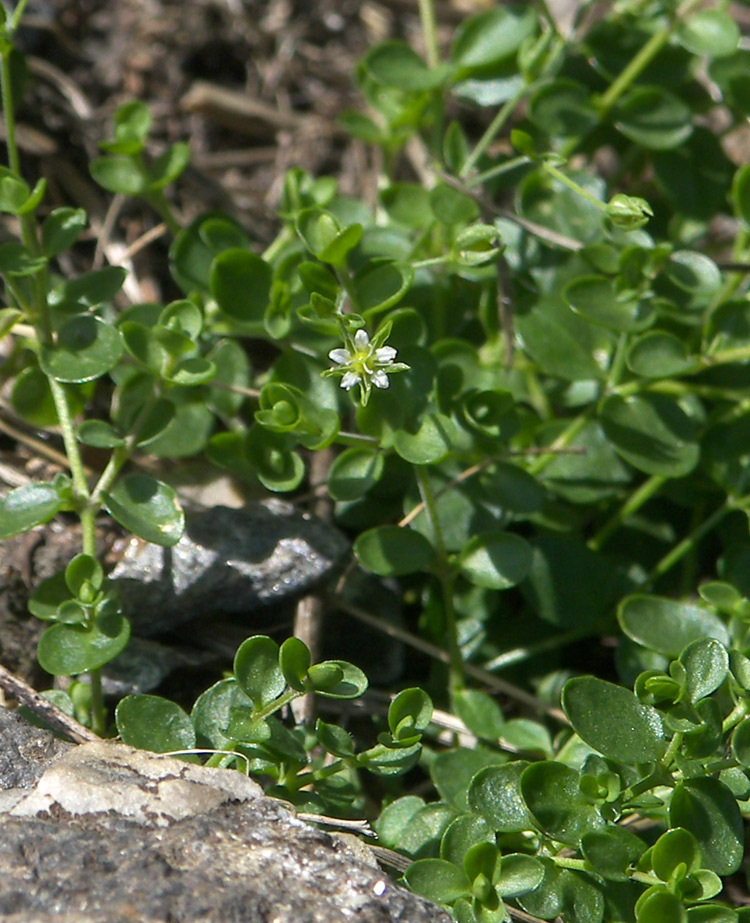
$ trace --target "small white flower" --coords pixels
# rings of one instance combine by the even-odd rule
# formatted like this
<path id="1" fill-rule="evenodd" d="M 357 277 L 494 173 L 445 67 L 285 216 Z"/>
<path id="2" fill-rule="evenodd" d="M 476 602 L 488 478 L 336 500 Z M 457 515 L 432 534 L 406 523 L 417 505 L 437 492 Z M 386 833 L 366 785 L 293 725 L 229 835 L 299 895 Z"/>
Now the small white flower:
<path id="1" fill-rule="evenodd" d="M 394 347 L 388 346 L 373 347 L 365 330 L 358 329 L 353 338 L 347 337 L 347 346 L 334 349 L 329 352 L 329 358 L 335 365 L 323 375 L 338 374 L 342 375 L 340 386 L 348 391 L 356 385 L 360 386 L 362 402 L 366 404 L 372 386 L 381 389 L 387 389 L 390 383 L 388 377 L 390 373 L 405 370 L 409 367 L 402 363 L 394 363 L 398 351 Z"/>

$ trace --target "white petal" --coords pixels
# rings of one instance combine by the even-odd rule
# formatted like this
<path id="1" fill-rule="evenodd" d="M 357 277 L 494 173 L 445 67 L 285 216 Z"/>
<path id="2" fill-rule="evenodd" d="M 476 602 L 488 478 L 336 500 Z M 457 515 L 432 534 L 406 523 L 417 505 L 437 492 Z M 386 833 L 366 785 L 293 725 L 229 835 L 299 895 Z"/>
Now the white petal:
<path id="1" fill-rule="evenodd" d="M 376 362 L 386 364 L 391 362 L 396 358 L 397 350 L 390 346 L 385 346 L 377 349 L 375 352 Z"/>
<path id="2" fill-rule="evenodd" d="M 355 345 L 358 350 L 366 350 L 369 346 L 369 337 L 364 329 L 360 329 L 355 332 L 354 341 Z"/>
<path id="3" fill-rule="evenodd" d="M 360 382 L 360 376 L 355 372 L 349 371 L 344 374 L 341 380 L 340 385 L 341 388 L 349 390 Z"/>
<path id="4" fill-rule="evenodd" d="M 383 389 L 387 389 L 390 383 L 387 374 L 383 371 L 378 369 L 372 376 L 372 383 L 378 388 Z"/>
<path id="5" fill-rule="evenodd" d="M 349 351 L 343 348 L 337 348 L 330 351 L 328 355 L 333 362 L 339 365 L 346 365 L 351 359 L 351 355 Z"/>

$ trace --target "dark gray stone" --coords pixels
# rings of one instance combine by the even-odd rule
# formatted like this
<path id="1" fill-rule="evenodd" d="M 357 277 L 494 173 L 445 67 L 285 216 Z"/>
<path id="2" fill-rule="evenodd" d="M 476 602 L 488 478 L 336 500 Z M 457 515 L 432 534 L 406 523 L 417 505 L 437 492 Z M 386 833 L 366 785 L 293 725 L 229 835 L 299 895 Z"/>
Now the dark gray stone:
<path id="1" fill-rule="evenodd" d="M 16 789 L 17 799 L 0 807 L 0 920 L 42 923 L 52 919 L 69 923 L 193 923 L 346 923 L 451 923 L 447 913 L 394 884 L 379 868 L 367 846 L 352 837 L 326 833 L 304 823 L 283 803 L 265 796 L 259 786 L 236 771 L 205 768 L 105 741 L 73 747 L 50 759 L 46 770 L 31 788 Z M 8 740 L 16 740 L 16 722 L 5 723 Z M 45 734 L 29 729 L 31 737 Z"/>
<path id="2" fill-rule="evenodd" d="M 36 783 L 50 763 L 74 746 L 57 738 L 52 733 L 31 726 L 17 714 L 0 706 L 0 790 L 21 789 L 29 789 Z"/>
<path id="3" fill-rule="evenodd" d="M 150 636 L 167 630 L 198 616 L 248 613 L 261 606 L 304 594 L 330 576 L 349 550 L 348 542 L 334 528 L 315 518 L 298 512 L 291 504 L 273 499 L 236 509 L 218 507 L 188 515 L 186 533 L 175 546 L 167 549 L 132 538 L 111 574 L 118 583 L 125 611 L 137 635 Z"/>

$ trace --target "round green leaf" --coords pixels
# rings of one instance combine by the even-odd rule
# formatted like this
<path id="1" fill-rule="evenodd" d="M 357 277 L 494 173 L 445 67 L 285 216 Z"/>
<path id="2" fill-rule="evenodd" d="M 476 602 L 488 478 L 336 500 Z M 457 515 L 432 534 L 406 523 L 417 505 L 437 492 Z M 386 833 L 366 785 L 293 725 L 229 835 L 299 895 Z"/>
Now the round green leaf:
<path id="1" fill-rule="evenodd" d="M 459 866 L 463 865 L 463 858 L 469 848 L 480 842 L 495 843 L 494 833 L 483 818 L 474 814 L 463 814 L 450 823 L 441 839 L 440 846 L 440 858 Z"/>
<path id="2" fill-rule="evenodd" d="M 127 196 L 136 196 L 144 193 L 148 185 L 149 179 L 145 169 L 133 158 L 124 154 L 113 154 L 93 159 L 88 166 L 92 176 L 97 183 L 109 192 Z"/>
<path id="3" fill-rule="evenodd" d="M 689 474 L 696 467 L 700 452 L 695 425 L 676 400 L 661 394 L 640 394 L 627 397 L 612 395 L 605 400 L 601 409 L 600 419 L 605 433 L 613 446 L 626 461 L 647 474 L 675 478 Z"/>
<path id="4" fill-rule="evenodd" d="M 170 374 L 163 376 L 167 380 L 179 385 L 194 387 L 214 380 L 217 371 L 214 363 L 203 357 L 193 357 L 180 360 Z"/>
<path id="5" fill-rule="evenodd" d="M 344 451 L 337 457 L 329 470 L 328 479 L 328 490 L 333 499 L 341 501 L 356 500 L 368 492 L 378 481 L 382 475 L 384 466 L 383 455 L 378 450 L 364 447 L 352 447 Z"/>
<path id="6" fill-rule="evenodd" d="M 321 746 L 335 757 L 345 759 L 354 756 L 354 742 L 350 734 L 341 727 L 327 723 L 318 718 L 315 725 L 316 736 Z"/>
<path id="7" fill-rule="evenodd" d="M 20 533 L 27 532 L 35 526 L 49 521 L 66 505 L 56 485 L 50 482 L 28 483 L 11 490 L 0 499 L 0 539 L 4 539 Z"/>
<path id="8" fill-rule="evenodd" d="M 709 695 L 720 687 L 724 681 L 729 671 L 729 659 L 726 648 L 716 640 L 709 638 L 703 638 L 695 641 L 686 647 L 680 655 L 680 661 L 686 670 L 686 686 L 691 703 L 695 703 Z"/>
<path id="9" fill-rule="evenodd" d="M 675 827 L 661 835 L 652 849 L 650 855 L 652 868 L 656 875 L 663 881 L 668 882 L 674 872 L 681 864 L 685 866 L 686 873 L 691 873 L 697 870 L 701 865 L 701 855 L 698 843 L 694 836 L 687 830 L 679 827 Z"/>
<path id="10" fill-rule="evenodd" d="M 444 225 L 465 224 L 474 220 L 479 215 L 479 209 L 475 200 L 464 193 L 446 184 L 441 183 L 437 185 L 430 191 L 429 196 L 430 207 L 436 219 Z M 457 241 L 456 250 L 461 248 Z"/>
<path id="11" fill-rule="evenodd" d="M 420 859 L 410 865 L 403 875 L 410 889 L 416 893 L 430 900 L 440 903 L 449 904 L 462 897 L 471 895 L 471 887 L 468 877 L 464 871 L 451 863 L 441 859 Z"/>
<path id="12" fill-rule="evenodd" d="M 85 227 L 87 219 L 87 213 L 82 209 L 75 209 L 68 207 L 61 207 L 53 210 L 45 219 L 42 226 L 42 250 L 46 257 L 53 257 L 73 245 Z"/>
<path id="13" fill-rule="evenodd" d="M 573 311 L 580 316 L 601 326 L 621 332 L 637 332 L 649 327 L 654 321 L 656 315 L 653 306 L 648 302 L 629 293 L 618 294 L 611 280 L 604 276 L 580 276 L 565 287 L 563 296 Z"/>
<path id="14" fill-rule="evenodd" d="M 442 752 L 436 755 L 430 766 L 430 776 L 443 802 L 463 812 L 469 810 L 468 791 L 472 779 L 485 768 L 506 762 L 506 755 L 480 747 L 473 749 L 463 747 Z"/>
<path id="15" fill-rule="evenodd" d="M 517 854 L 503 855 L 500 869 L 500 873 L 495 883 L 497 891 L 504 899 L 513 899 L 535 890 L 541 883 L 544 877 L 544 867 L 540 860 L 532 856 Z"/>
<path id="16" fill-rule="evenodd" d="M 598 123 L 598 115 L 591 103 L 591 92 L 582 84 L 566 78 L 562 78 L 542 84 L 531 97 L 529 104 L 529 115 L 533 122 L 547 134 L 553 137 L 583 137 Z"/>
<path id="17" fill-rule="evenodd" d="M 666 750 L 667 742 L 660 714 L 654 708 L 641 704 L 632 692 L 624 688 L 591 676 L 576 677 L 566 683 L 562 695 L 562 705 L 575 730 L 585 742 L 605 756 L 623 762 L 632 764 L 658 760 Z"/>
<path id="18" fill-rule="evenodd" d="M 639 594 L 629 596 L 622 600 L 618 610 L 618 620 L 624 633 L 634 641 L 653 651 L 675 658 L 692 642 L 706 638 L 713 638 L 726 648 L 729 644 L 729 637 L 726 626 L 721 619 L 708 609 L 657 596 Z"/>
<path id="19" fill-rule="evenodd" d="M 577 847 L 585 834 L 604 829 L 605 823 L 597 808 L 585 799 L 579 787 L 580 773 L 560 763 L 553 761 L 543 761 L 529 765 L 521 775 L 520 786 L 524 801 L 539 826 L 556 840 Z"/>
<path id="20" fill-rule="evenodd" d="M 750 767 L 750 718 L 746 718 L 733 730 L 731 742 L 732 752 L 735 758 L 742 766 L 746 768 Z"/>
<path id="21" fill-rule="evenodd" d="M 345 699 L 356 698 L 364 694 L 368 686 L 368 681 L 362 670 L 350 663 L 338 660 L 330 660 L 316 664 L 309 668 L 308 673 L 310 683 L 316 693 L 328 698 Z M 336 678 L 336 683 L 332 684 L 332 678 Z M 324 680 L 324 670 L 326 675 Z"/>
<path id="22" fill-rule="evenodd" d="M 611 332 L 599 325 L 594 325 L 573 313 L 560 295 L 541 295 L 526 312 L 517 317 L 516 325 L 527 353 L 545 372 L 568 381 L 575 381 L 601 378 L 604 373 L 597 356 L 608 355 Z"/>
<path id="23" fill-rule="evenodd" d="M 393 220 L 409 227 L 420 228 L 428 227 L 433 222 L 433 213 L 430 207 L 430 192 L 418 183 L 393 183 L 381 192 L 380 199 L 389 215 Z"/>
<path id="24" fill-rule="evenodd" d="M 115 720 L 118 732 L 124 743 L 137 748 L 159 753 L 191 749 L 196 746 L 196 734 L 190 718 L 178 704 L 167 699 L 155 695 L 139 694 L 127 696 L 120 700 L 115 710 Z"/>
<path id="25" fill-rule="evenodd" d="M 47 265 L 47 257 L 34 257 L 24 246 L 17 242 L 11 241 L 0 245 L 0 274 L 20 278 L 35 275 Z"/>
<path id="26" fill-rule="evenodd" d="M 731 875 L 740 867 L 744 853 L 744 838 L 742 818 L 735 797 L 723 783 L 711 777 L 697 777 L 678 784 L 673 793 L 669 810 L 669 819 L 672 826 L 683 827 L 694 835 L 700 847 L 702 858 L 702 866 L 721 876 Z"/>
<path id="27" fill-rule="evenodd" d="M 444 65 L 432 69 L 427 66 L 419 55 L 405 42 L 392 40 L 380 43 L 370 50 L 364 59 L 363 63 L 370 76 L 381 85 L 402 90 L 419 92 L 433 89 L 439 86 L 450 73 L 450 69 Z"/>
<path id="28" fill-rule="evenodd" d="M 100 420 L 90 419 L 82 422 L 77 431 L 77 439 L 85 445 L 97 448 L 112 448 L 124 445 L 125 441 L 110 423 Z"/>
<path id="29" fill-rule="evenodd" d="M 374 824 L 379 840 L 385 845 L 394 847 L 401 842 L 414 817 L 425 805 L 423 799 L 412 795 L 401 797 L 386 805 Z"/>
<path id="30" fill-rule="evenodd" d="M 98 669 L 115 658 L 127 645 L 130 635 L 130 625 L 128 620 L 117 614 L 92 626 L 72 625 L 57 623 L 46 629 L 38 644 L 37 657 L 42 668 L 54 676 L 72 676 Z"/>
<path id="31" fill-rule="evenodd" d="M 262 426 L 256 424 L 248 432 L 245 441 L 245 453 L 259 480 L 269 491 L 290 491 L 297 488 L 305 476 L 305 465 L 299 454 L 290 448 L 297 441 L 282 434 L 274 433 Z"/>
<path id="32" fill-rule="evenodd" d="M 104 577 L 103 569 L 97 559 L 87 554 L 78 554 L 70 561 L 65 570 L 65 577 L 66 585 L 71 595 L 87 604 L 93 602 L 93 598 L 101 589 Z"/>
<path id="33" fill-rule="evenodd" d="M 237 248 L 246 249 L 251 244 L 248 236 L 238 223 L 225 214 L 217 211 L 200 216 L 186 228 L 178 232 L 170 250 L 170 266 L 172 274 L 185 295 L 197 290 L 208 295 L 210 284 L 211 265 L 215 257 L 226 250 Z"/>
<path id="34" fill-rule="evenodd" d="M 253 323 L 262 325 L 264 314 L 270 301 L 272 277 L 271 267 L 259 256 L 248 250 L 233 248 L 221 253 L 213 262 L 210 274 L 210 290 L 220 309 L 234 320 L 244 323 Z"/>
<path id="35" fill-rule="evenodd" d="M 94 307 L 100 304 L 111 301 L 121 289 L 128 272 L 123 267 L 109 266 L 102 269 L 89 272 L 74 278 L 64 280 L 50 292 L 50 304 L 55 307 L 60 307 L 71 311 L 76 307 Z"/>
<path id="36" fill-rule="evenodd" d="M 689 137 L 692 131 L 692 114 L 690 108 L 680 99 L 670 92 L 658 86 L 632 88 L 621 100 L 616 110 L 616 126 L 627 138 L 644 147 L 653 150 L 663 150 L 677 147 Z"/>
<path id="37" fill-rule="evenodd" d="M 36 365 L 23 369 L 15 379 L 11 393 L 11 402 L 14 410 L 24 420 L 36 426 L 46 427 L 58 425 L 58 417 L 48 378 Z"/>
<path id="38" fill-rule="evenodd" d="M 450 418 L 440 413 L 433 413 L 425 416 L 418 430 L 413 434 L 403 429 L 399 429 L 394 433 L 393 442 L 394 448 L 400 457 L 412 464 L 419 465 L 431 464 L 441 460 L 449 453 L 457 438 L 456 427 Z"/>
<path id="39" fill-rule="evenodd" d="M 501 707 L 494 698 L 481 690 L 463 689 L 455 692 L 453 698 L 453 704 L 456 714 L 471 732 L 481 739 L 496 742 L 500 738 L 505 721 Z"/>
<path id="40" fill-rule="evenodd" d="M 44 580 L 38 585 L 28 603 L 29 612 L 38 618 L 45 621 L 56 621 L 57 612 L 61 604 L 70 599 L 70 592 L 66 584 L 64 571 L 59 571 L 51 577 Z"/>
<path id="41" fill-rule="evenodd" d="M 628 367 L 638 375 L 648 378 L 662 378 L 681 375 L 695 366 L 695 361 L 690 358 L 684 341 L 669 333 L 662 331 L 652 331 L 643 335 L 633 342 L 628 351 L 627 358 Z"/>
<path id="42" fill-rule="evenodd" d="M 532 561 L 532 549 L 524 539 L 512 533 L 502 532 L 486 532 L 472 538 L 460 554 L 459 562 L 461 572 L 472 584 L 488 589 L 506 589 L 517 584 L 528 575 Z"/>
<path id="43" fill-rule="evenodd" d="M 623 882 L 628 881 L 630 868 L 635 864 L 646 848 L 646 844 L 628 831 L 618 827 L 609 827 L 605 830 L 588 833 L 582 838 L 581 849 L 585 858 L 593 867 L 595 872 L 607 880 Z"/>
<path id="44" fill-rule="evenodd" d="M 158 545 L 171 546 L 178 542 L 184 531 L 184 515 L 176 493 L 172 487 L 146 475 L 132 474 L 120 479 L 111 491 L 104 494 L 105 506 L 115 520 L 139 537 Z"/>
<path id="45" fill-rule="evenodd" d="M 366 316 L 383 311 L 395 305 L 404 295 L 412 283 L 413 273 L 410 265 L 389 261 L 379 261 L 373 260 L 366 263 L 355 275 L 351 282 L 352 294 L 356 309 Z"/>
<path id="46" fill-rule="evenodd" d="M 196 393 L 194 389 L 175 388 L 171 389 L 169 402 L 156 406 L 152 414 L 143 422 L 142 433 L 148 444 L 149 454 L 165 458 L 178 458 L 194 455 L 203 450 L 211 434 L 215 421 L 200 392 Z"/>
<path id="47" fill-rule="evenodd" d="M 401 528 L 397 526 L 382 526 L 366 531 L 359 535 L 354 544 L 354 551 L 361 564 L 367 569 L 381 576 L 398 576 L 428 569 L 432 565 L 435 555 L 433 547 L 423 535 L 408 528 Z"/>
<path id="48" fill-rule="evenodd" d="M 154 160 L 150 167 L 150 174 L 148 186 L 150 192 L 161 190 L 177 179 L 189 164 L 191 155 L 189 145 L 184 142 L 177 142 L 172 145 L 162 154 Z"/>
<path id="49" fill-rule="evenodd" d="M 688 914 L 680 898 L 669 892 L 650 888 L 637 903 L 637 915 L 638 923 L 688 923 Z"/>
<path id="50" fill-rule="evenodd" d="M 697 55 L 706 55 L 717 58 L 730 55 L 736 50 L 740 39 L 740 30 L 735 20 L 728 12 L 716 9 L 705 9 L 696 11 L 689 19 L 678 22 L 677 38 L 685 48 Z"/>
<path id="51" fill-rule="evenodd" d="M 255 636 L 244 641 L 237 650 L 234 661 L 234 675 L 242 689 L 256 706 L 263 706 L 275 700 L 284 690 L 286 682 L 279 666 L 279 646 L 268 636 Z"/>
<path id="52" fill-rule="evenodd" d="M 208 360 L 212 362 L 216 370 L 213 381 L 214 385 L 226 385 L 238 388 L 248 388 L 250 376 L 250 364 L 246 352 L 239 343 L 233 340 L 220 340 L 207 355 Z M 230 417 L 235 415 L 244 402 L 244 395 L 219 387 L 211 387 L 208 392 L 208 399 L 212 407 L 220 413 Z"/>
<path id="53" fill-rule="evenodd" d="M 193 706 L 191 716 L 196 732 L 198 746 L 220 749 L 224 748 L 230 743 L 230 739 L 225 733 L 230 721 L 230 713 L 234 708 L 243 707 L 252 708 L 252 703 L 235 680 L 235 678 L 220 680 L 200 695 Z"/>
<path id="54" fill-rule="evenodd" d="M 69 319 L 59 330 L 56 344 L 52 346 L 42 345 L 40 352 L 40 366 L 51 377 L 62 382 L 84 382 L 98 378 L 110 371 L 119 361 L 123 351 L 123 342 L 119 330 L 91 314 L 82 314 Z"/>
<path id="55" fill-rule="evenodd" d="M 528 810 L 521 794 L 520 785 L 521 774 L 530 763 L 523 760 L 514 760 L 513 762 L 497 766 L 488 766 L 476 773 L 469 783 L 468 790 L 468 802 L 471 808 L 485 818 L 493 830 L 502 833 L 526 831 L 534 828 L 534 821 Z"/>
<path id="56" fill-rule="evenodd" d="M 582 504 L 594 503 L 612 496 L 631 480 L 632 473 L 611 446 L 598 422 L 591 420 L 569 444 L 571 452 L 558 454 L 545 468 L 541 476 L 546 486 L 556 494 L 573 503 Z M 541 429 L 541 438 L 545 445 L 552 443 L 566 426 L 562 420 Z"/>
<path id="57" fill-rule="evenodd" d="M 464 20 L 457 30 L 451 50 L 451 59 L 462 69 L 472 70 L 492 65 L 516 53 L 524 41 L 535 33 L 537 26 L 537 18 L 534 9 L 525 3 L 514 3 L 497 7 Z"/>
<path id="58" fill-rule="evenodd" d="M 311 662 L 310 652 L 306 645 L 299 639 L 295 637 L 290 637 L 281 645 L 278 657 L 279 666 L 286 681 L 292 688 L 298 691 L 304 691 L 308 672 Z"/>
<path id="59" fill-rule="evenodd" d="M 433 708 L 430 698 L 421 688 L 410 688 L 401 691 L 392 701 L 388 710 L 388 722 L 391 733 L 395 740 L 400 740 L 423 732 L 429 724 L 432 716 Z"/>
<path id="60" fill-rule="evenodd" d="M 720 269 L 714 261 L 704 254 L 688 250 L 679 250 L 671 254 L 664 267 L 665 274 L 675 285 L 699 299 L 708 299 L 719 290 L 722 284 L 722 278 Z"/>

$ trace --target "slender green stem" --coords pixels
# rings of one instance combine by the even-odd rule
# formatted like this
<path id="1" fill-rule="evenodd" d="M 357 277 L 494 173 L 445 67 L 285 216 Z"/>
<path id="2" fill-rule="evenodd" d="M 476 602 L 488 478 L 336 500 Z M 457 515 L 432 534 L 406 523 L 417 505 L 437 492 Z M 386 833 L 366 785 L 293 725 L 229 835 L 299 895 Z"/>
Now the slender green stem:
<path id="1" fill-rule="evenodd" d="M 556 650 L 590 635 L 590 631 L 583 632 L 575 630 L 571 630 L 503 652 L 482 666 L 485 670 L 492 671 L 506 669 L 533 657 L 551 650 Z"/>
<path id="2" fill-rule="evenodd" d="M 419 0 L 419 9 L 421 24 L 425 45 L 425 50 L 427 63 L 430 68 L 435 68 L 439 63 L 440 57 L 437 36 L 437 28 L 433 0 Z"/>
<path id="3" fill-rule="evenodd" d="M 148 194 L 146 198 L 150 205 L 155 209 L 167 226 L 172 234 L 175 235 L 181 230 L 181 224 L 177 219 L 172 208 L 162 190 L 158 190 Z"/>
<path id="4" fill-rule="evenodd" d="M 438 572 L 437 577 L 441 586 L 446 637 L 445 642 L 450 658 L 449 674 L 451 695 L 465 687 L 465 670 L 458 640 L 456 617 L 454 605 L 454 589 L 455 577 L 446 550 L 433 490 L 423 466 L 418 465 L 414 468 L 421 497 L 434 534 L 438 563 Z"/>
<path id="5" fill-rule="evenodd" d="M 1 55 L 0 66 L 0 75 L 2 83 L 2 103 L 3 107 L 6 133 L 6 140 L 9 168 L 16 174 L 20 176 L 20 159 L 16 140 L 15 117 L 15 109 L 12 94 L 12 83 L 9 54 L 11 49 L 9 46 Z"/>
<path id="6" fill-rule="evenodd" d="M 101 668 L 93 670 L 89 671 L 89 679 L 91 687 L 91 716 L 92 730 L 101 737 L 105 736 L 106 730 L 105 712 L 102 688 Z"/>
<path id="7" fill-rule="evenodd" d="M 588 410 L 572 420 L 566 428 L 554 441 L 548 448 L 550 453 L 539 458 L 534 464 L 530 466 L 529 471 L 533 476 L 537 476 L 557 458 L 556 453 L 569 446 L 585 427 L 595 414 L 595 407 L 591 406 Z"/>
<path id="8" fill-rule="evenodd" d="M 732 729 L 744 719 L 750 711 L 750 702 L 744 698 L 738 701 L 731 712 L 724 720 L 722 724 L 722 734 L 725 734 Z"/>
<path id="9" fill-rule="evenodd" d="M 603 121 L 621 97 L 656 57 L 669 40 L 677 22 L 704 0 L 685 0 L 665 26 L 654 33 L 630 61 L 601 97 L 598 106 L 600 118 Z M 567 157 L 574 152 L 583 139 L 581 136 L 569 139 L 560 151 L 562 156 Z"/>
<path id="10" fill-rule="evenodd" d="M 529 87 L 525 86 L 510 99 L 500 109 L 482 135 L 463 165 L 459 174 L 462 178 L 468 176 L 502 129 L 520 102 L 529 91 Z"/>
<path id="11" fill-rule="evenodd" d="M 589 541 L 588 545 L 591 550 L 599 551 L 612 534 L 662 487 L 666 480 L 664 476 L 653 475 L 643 483 Z"/>
<path id="12" fill-rule="evenodd" d="M 671 740 L 665 753 L 661 761 L 662 765 L 668 768 L 672 762 L 682 743 L 684 735 L 680 732 L 676 732 Z"/>
<path id="13" fill-rule="evenodd" d="M 738 767 L 740 765 L 736 759 L 730 758 L 725 758 L 704 765 L 704 775 L 709 776 L 721 771 Z"/>
<path id="14" fill-rule="evenodd" d="M 349 446 L 362 446 L 379 447 L 380 442 L 377 438 L 357 433 L 341 431 L 336 436 L 336 443 Z"/>
<path id="15" fill-rule="evenodd" d="M 687 554 L 693 550 L 702 537 L 713 529 L 730 512 L 730 504 L 726 502 L 718 508 L 702 524 L 695 529 L 656 564 L 649 574 L 643 587 L 650 587 L 662 576 L 666 573 Z"/>
<path id="16" fill-rule="evenodd" d="M 542 166 L 543 170 L 584 198 L 603 212 L 607 212 L 607 205 L 589 192 L 556 167 L 543 161 Z"/>
<path id="17" fill-rule="evenodd" d="M 645 45 L 639 50 L 601 98 L 599 104 L 600 115 L 605 116 L 620 98 L 653 60 L 667 43 L 677 22 L 700 4 L 704 0 L 687 0 L 678 8 L 675 15 L 666 26 L 654 33 Z"/>
<path id="18" fill-rule="evenodd" d="M 558 855 L 550 857 L 556 866 L 563 868 L 584 871 L 592 871 L 592 867 L 586 860 L 565 856 Z"/>
<path id="19" fill-rule="evenodd" d="M 670 22 L 667 26 L 654 33 L 648 41 L 640 49 L 609 87 L 599 100 L 599 109 L 600 115 L 603 119 L 624 93 L 629 89 L 632 84 L 658 54 L 668 41 L 674 25 Z"/>
<path id="20" fill-rule="evenodd" d="M 480 185 L 505 173 L 532 163 L 531 159 L 525 155 L 518 155 L 479 174 L 466 180 L 467 189 L 475 186 Z"/>
<path id="21" fill-rule="evenodd" d="M 10 37 L 15 32 L 20 24 L 23 14 L 28 3 L 28 0 L 19 0 L 10 17 L 7 24 L 7 33 Z"/>
<path id="22" fill-rule="evenodd" d="M 629 876 L 630 880 L 638 882 L 647 886 L 663 885 L 663 882 L 654 875 L 638 871 L 630 871 Z"/>
<path id="23" fill-rule="evenodd" d="M 262 258 L 269 263 L 287 246 L 295 240 L 295 234 L 289 226 L 284 226 L 262 254 Z"/>

